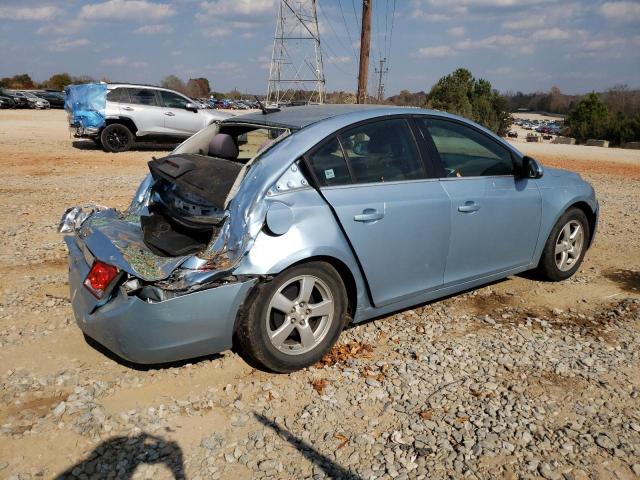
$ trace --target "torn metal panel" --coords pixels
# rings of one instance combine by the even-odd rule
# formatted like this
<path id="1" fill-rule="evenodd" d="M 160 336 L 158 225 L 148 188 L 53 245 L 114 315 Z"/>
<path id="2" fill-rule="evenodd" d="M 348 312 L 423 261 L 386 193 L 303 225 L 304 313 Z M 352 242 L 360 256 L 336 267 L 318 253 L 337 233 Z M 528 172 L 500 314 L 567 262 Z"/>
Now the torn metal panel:
<path id="1" fill-rule="evenodd" d="M 188 256 L 170 257 L 156 255 L 145 245 L 139 217 L 131 214 L 123 215 L 112 209 L 95 213 L 84 222 L 77 233 L 95 257 L 145 281 L 155 281 L 167 278 Z"/>

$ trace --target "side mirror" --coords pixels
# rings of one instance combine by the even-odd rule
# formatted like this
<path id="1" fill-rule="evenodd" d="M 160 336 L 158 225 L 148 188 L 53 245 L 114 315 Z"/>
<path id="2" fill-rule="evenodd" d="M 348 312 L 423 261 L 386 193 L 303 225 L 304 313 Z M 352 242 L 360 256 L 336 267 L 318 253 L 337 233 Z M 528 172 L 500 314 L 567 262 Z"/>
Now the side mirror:
<path id="1" fill-rule="evenodd" d="M 529 156 L 525 156 L 523 159 L 523 169 L 522 167 L 523 176 L 527 178 L 537 179 L 542 177 L 544 173 L 544 170 L 541 164 L 540 164 L 533 158 Z"/>
<path id="2" fill-rule="evenodd" d="M 189 102 L 191 103 L 187 103 L 184 108 L 187 110 L 194 112 L 197 112 L 198 110 L 197 104 Z"/>

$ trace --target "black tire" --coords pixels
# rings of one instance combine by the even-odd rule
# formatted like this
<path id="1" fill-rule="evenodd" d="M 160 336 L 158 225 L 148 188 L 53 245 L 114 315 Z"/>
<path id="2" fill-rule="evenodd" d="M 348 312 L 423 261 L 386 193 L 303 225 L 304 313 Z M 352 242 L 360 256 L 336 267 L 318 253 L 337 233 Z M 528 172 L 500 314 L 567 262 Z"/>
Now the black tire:
<path id="1" fill-rule="evenodd" d="M 334 267 L 325 262 L 310 262 L 284 271 L 268 282 L 258 284 L 245 302 L 245 308 L 240 312 L 235 331 L 235 339 L 242 352 L 258 366 L 273 372 L 284 373 L 292 372 L 312 365 L 318 362 L 322 357 L 336 342 L 348 319 L 347 311 L 348 301 L 345 287 L 339 274 Z M 271 300 L 281 288 L 301 276 L 311 276 L 319 279 L 330 292 L 333 303 L 333 316 L 326 329 L 323 338 L 309 351 L 296 354 L 287 354 L 275 347 L 269 338 L 267 322 L 267 313 L 272 319 L 269 306 Z M 320 320 L 309 318 L 309 325 Z M 291 332 L 292 338 L 300 334 Z M 319 291 L 313 286 L 316 296 Z M 320 329 L 319 322 L 314 328 Z M 283 323 L 287 320 L 283 317 Z"/>
<path id="2" fill-rule="evenodd" d="M 127 126 L 119 123 L 114 123 L 106 126 L 101 132 L 100 139 L 104 151 L 115 153 L 127 151 L 131 148 L 134 142 L 134 136 Z"/>
<path id="3" fill-rule="evenodd" d="M 584 212 L 578 208 L 570 208 L 561 216 L 552 230 L 547 240 L 537 269 L 539 274 L 545 279 L 552 281 L 561 281 L 571 277 L 580 267 L 585 255 L 590 239 L 591 234 L 588 220 Z M 571 222 L 578 222 L 582 228 L 584 233 L 581 249 L 578 257 L 571 263 L 571 267 L 566 270 L 560 269 L 556 261 L 556 243 L 558 242 L 562 229 Z"/>

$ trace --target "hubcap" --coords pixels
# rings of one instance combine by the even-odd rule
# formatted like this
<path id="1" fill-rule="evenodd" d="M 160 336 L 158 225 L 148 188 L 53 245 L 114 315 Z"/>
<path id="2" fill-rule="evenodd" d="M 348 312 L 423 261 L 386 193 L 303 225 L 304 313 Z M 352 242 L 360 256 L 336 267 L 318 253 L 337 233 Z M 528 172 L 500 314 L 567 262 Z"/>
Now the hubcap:
<path id="1" fill-rule="evenodd" d="M 308 352 L 317 346 L 325 337 L 334 319 L 334 302 L 332 293 L 326 284 L 319 278 L 311 275 L 302 275 L 291 279 L 279 288 L 272 298 L 267 309 L 266 324 L 269 340 L 275 348 L 284 353 L 291 355 L 298 355 Z"/>
<path id="2" fill-rule="evenodd" d="M 555 259 L 558 269 L 562 271 L 567 271 L 571 269 L 579 259 L 583 248 L 584 240 L 584 230 L 581 224 L 575 220 L 571 220 L 561 230 L 556 241 L 555 250 Z"/>

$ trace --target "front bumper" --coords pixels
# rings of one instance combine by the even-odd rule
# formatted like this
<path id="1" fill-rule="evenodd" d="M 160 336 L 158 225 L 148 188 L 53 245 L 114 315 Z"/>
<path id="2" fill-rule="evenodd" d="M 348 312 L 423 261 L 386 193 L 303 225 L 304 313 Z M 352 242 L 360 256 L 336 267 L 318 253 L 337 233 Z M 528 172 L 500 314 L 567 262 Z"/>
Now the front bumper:
<path id="1" fill-rule="evenodd" d="M 69 250 L 69 280 L 71 300 L 77 324 L 85 334 L 126 360 L 142 364 L 163 363 L 217 353 L 231 348 L 235 319 L 239 309 L 256 280 L 234 283 L 188 294 L 160 302 L 148 303 L 134 296 L 129 296 L 121 289 L 106 302 L 97 301 L 82 284 L 90 268 L 73 235 L 64 237 Z"/>

